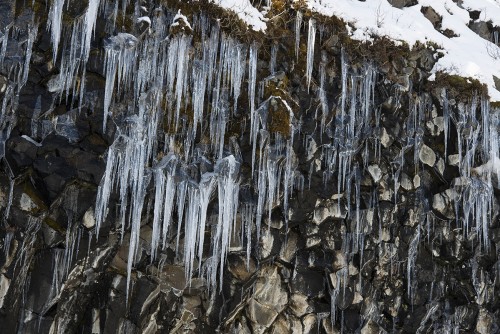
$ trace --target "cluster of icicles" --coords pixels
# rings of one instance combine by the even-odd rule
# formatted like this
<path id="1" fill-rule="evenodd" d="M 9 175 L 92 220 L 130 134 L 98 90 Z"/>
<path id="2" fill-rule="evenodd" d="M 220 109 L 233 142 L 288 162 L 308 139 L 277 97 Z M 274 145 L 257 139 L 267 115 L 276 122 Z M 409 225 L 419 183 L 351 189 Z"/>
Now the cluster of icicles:
<path id="1" fill-rule="evenodd" d="M 267 116 L 270 100 L 264 100 L 263 85 L 257 82 L 258 43 L 247 45 L 224 33 L 203 14 L 195 15 L 190 24 L 184 16 L 157 8 L 152 19 L 141 19 L 150 26 L 140 37 L 121 32 L 105 40 L 105 69 L 106 77 L 103 128 L 112 120 L 116 126 L 116 138 L 108 150 L 106 169 L 98 191 L 95 209 L 96 234 L 106 221 L 112 193 L 118 194 L 117 227 L 130 232 L 127 289 L 130 284 L 131 273 L 140 245 L 141 222 L 152 213 L 151 260 L 158 259 L 161 250 L 173 246 L 184 263 L 188 281 L 196 273 L 207 278 L 209 289 L 216 290 L 232 240 L 238 232 L 246 245 L 247 259 L 251 256 L 252 243 L 260 241 L 261 223 L 266 218 L 270 224 L 272 210 L 283 201 L 284 222 L 288 224 L 289 198 L 303 189 L 307 177 L 298 171 L 298 162 L 293 149 L 294 141 L 304 144 L 308 157 L 313 157 L 316 144 L 311 134 L 301 134 L 300 121 L 284 101 L 290 112 L 289 136 L 268 132 Z M 368 164 L 370 152 L 375 152 L 376 160 L 380 160 L 380 108 L 373 104 L 378 71 L 369 63 L 355 70 L 350 69 L 346 56 L 341 54 L 341 90 L 334 117 L 324 86 L 327 79 L 325 57 L 317 65 L 319 76 L 317 96 L 322 148 L 320 165 L 310 158 L 309 185 L 312 173 L 322 169 L 325 186 L 334 187 L 348 199 L 354 194 L 355 208 L 348 202 L 349 218 L 355 221 L 355 231 L 346 233 L 342 247 L 348 260 L 359 253 L 363 264 L 364 239 L 367 222 L 360 209 L 361 178 Z M 454 122 L 457 130 L 460 172 L 469 180 L 468 185 L 457 189 L 456 216 L 465 233 L 477 232 L 483 248 L 489 248 L 488 223 L 492 208 L 492 167 L 479 178 L 471 175 L 477 154 L 498 167 L 498 115 L 490 115 L 489 102 L 476 99 L 457 116 L 449 110 L 446 92 L 442 93 L 445 145 L 448 141 L 450 122 Z M 69 31 L 63 35 L 61 18 L 64 0 L 53 0 L 50 10 L 49 20 L 55 60 L 59 59 L 60 74 L 48 84 L 56 96 L 78 96 L 80 105 L 89 101 L 85 91 L 85 71 L 99 7 L 116 19 L 119 2 L 102 4 L 99 0 L 90 0 L 86 13 L 76 20 Z M 11 76 L 2 107 L 2 146 L 8 137 L 5 133 L 10 128 L 17 103 L 15 99 L 27 79 L 32 46 L 37 34 L 37 25 L 29 26 L 23 63 L 6 62 L 5 51 L 9 40 L 17 33 L 7 26 L 0 42 L 0 68 Z M 423 142 L 424 118 L 431 108 L 430 99 L 423 97 L 412 100 L 402 139 L 405 144 L 394 162 L 394 200 L 396 204 L 405 151 L 414 150 L 414 166 L 419 164 L 418 153 Z M 239 169 L 243 160 L 236 136 L 226 138 L 227 123 L 237 114 L 237 103 L 244 88 L 248 97 L 249 142 L 252 147 L 251 180 L 242 180 Z M 430 235 L 432 215 L 427 214 L 419 223 L 410 245 L 407 263 L 408 293 L 412 297 L 415 273 L 414 266 L 422 231 Z M 308 88 L 311 83 L 316 45 L 316 22 L 311 18 L 307 26 L 308 34 L 306 78 Z M 336 272 L 337 283 L 331 290 L 333 322 L 336 314 L 336 299 L 347 280 L 347 269 Z M 271 51 L 270 74 L 261 83 L 274 77 L 278 50 L 275 45 Z M 298 58 L 303 16 L 299 12 L 296 21 L 296 50 Z M 211 225 L 211 254 L 204 254 L 205 231 Z M 210 215 L 210 203 L 217 197 L 217 215 Z M 375 190 L 368 208 L 375 209 L 378 202 Z M 186 104 L 191 104 L 192 117 L 185 117 Z M 478 103 L 481 108 L 481 122 L 476 118 Z M 200 41 L 193 42 L 193 34 L 201 37 Z M 361 154 L 363 164 L 353 158 Z M 172 27 L 176 28 L 176 34 L 169 33 Z M 246 125 L 242 123 L 242 135 Z"/>

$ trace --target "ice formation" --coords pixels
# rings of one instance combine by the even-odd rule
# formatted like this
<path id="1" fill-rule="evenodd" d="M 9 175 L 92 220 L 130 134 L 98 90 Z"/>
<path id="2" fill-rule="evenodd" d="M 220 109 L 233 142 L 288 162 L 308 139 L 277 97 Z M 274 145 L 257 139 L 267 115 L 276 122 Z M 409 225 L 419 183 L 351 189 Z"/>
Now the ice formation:
<path id="1" fill-rule="evenodd" d="M 344 206 L 354 225 L 353 232 L 344 232 L 341 252 L 349 260 L 358 255 L 362 265 L 366 230 L 373 228 L 366 217 L 379 211 L 377 189 L 362 211 L 361 189 L 368 165 L 381 160 L 380 106 L 375 103 L 375 88 L 379 75 L 375 65 L 367 61 L 361 66 L 351 67 L 348 55 L 341 50 L 338 104 L 328 100 L 326 88 L 329 77 L 325 56 L 315 63 L 316 38 L 322 27 L 313 17 L 308 20 L 305 78 L 308 92 L 317 92 L 321 148 L 316 155 L 317 144 L 312 137 L 301 133 L 292 108 L 285 97 L 272 95 L 264 100 L 258 90 L 278 73 L 277 55 L 280 51 L 277 45 L 272 46 L 267 80 L 258 77 L 259 47 L 256 41 L 248 45 L 227 34 L 201 14 L 191 23 L 183 14 L 157 9 L 153 18 L 141 16 L 136 21 L 147 23 L 150 30 L 140 34 L 118 32 L 104 41 L 104 71 L 106 78 L 103 101 L 103 133 L 114 131 L 114 140 L 106 154 L 106 168 L 99 186 L 95 206 L 95 232 L 97 237 L 103 228 L 118 228 L 123 243 L 128 243 L 127 276 L 127 295 L 135 265 L 144 247 L 141 240 L 143 222 L 151 216 L 151 242 L 146 249 L 154 263 L 166 249 L 172 250 L 184 265 L 187 284 L 196 276 L 206 278 L 210 291 L 215 292 L 220 288 L 228 254 L 235 239 L 240 239 L 249 265 L 253 248 L 261 241 L 263 225 L 271 229 L 276 208 L 281 209 L 288 230 L 290 203 L 303 189 L 306 178 L 311 178 L 313 169 L 322 171 L 324 187 L 335 190 L 335 205 L 331 210 L 340 216 Z M 490 250 L 489 224 L 492 216 L 494 190 L 500 183 L 499 114 L 492 111 L 486 97 L 476 96 L 456 114 L 450 109 L 447 92 L 443 89 L 440 102 L 443 108 L 444 158 L 451 149 L 448 144 L 452 129 L 456 129 L 459 174 L 462 180 L 452 197 L 455 207 L 455 218 L 465 238 L 477 234 L 480 250 Z M 101 0 L 90 0 L 84 15 L 76 18 L 65 34 L 61 24 L 64 0 L 53 0 L 49 10 L 49 24 L 54 61 L 61 70 L 50 84 L 50 89 L 58 98 L 79 96 L 80 108 L 85 94 L 85 74 Z M 384 200 L 399 203 L 405 155 L 411 154 L 417 177 L 422 167 L 420 153 L 424 147 L 423 136 L 425 115 L 432 113 L 429 96 L 412 96 L 406 120 L 401 126 L 404 145 L 389 163 L 392 169 L 391 190 Z M 5 62 L 11 28 L 7 26 L 0 40 L 0 68 L 11 74 L 1 107 L 1 146 L 8 137 L 19 91 L 27 83 L 32 47 L 39 27 L 35 24 L 29 27 L 21 61 Z M 417 270 L 415 265 L 420 245 L 431 233 L 431 217 L 422 214 L 408 244 L 407 258 L 399 259 L 389 248 L 390 260 L 406 263 L 407 294 L 412 301 Z M 331 321 L 335 322 L 346 291 L 348 268 L 344 267 L 330 275 Z M 54 273 L 51 297 L 55 298 L 75 256 L 72 247 L 54 253 Z M 67 115 L 55 117 L 51 130 L 75 143 L 79 138 L 74 129 L 79 109 L 75 108 Z M 74 223 L 78 194 L 70 193 L 67 198 L 74 210 L 67 213 L 66 245 L 78 244 L 81 232 Z M 243 157 L 234 137 L 243 135 L 246 131 L 251 152 L 251 180 L 242 180 Z M 270 120 L 277 104 L 283 108 L 288 122 L 280 131 L 271 128 Z M 300 174 L 295 149 L 303 144 L 311 171 L 309 176 Z M 310 1 L 308 7 L 338 14 L 347 1 L 339 1 L 339 7 Z M 295 54 L 300 58 L 300 39 L 303 17 L 298 10 L 295 25 Z M 42 138 L 38 123 L 42 107 L 36 105 L 31 126 L 32 138 Z M 245 12 L 258 18 L 250 23 L 256 30 L 266 30 L 260 13 L 255 13 L 250 5 Z M 230 128 L 241 111 L 248 110 L 249 130 L 243 122 L 238 129 Z M 40 229 L 40 222 L 34 219 L 28 223 L 27 234 Z M 7 235 L 3 251 L 8 254 L 12 235 Z M 8 218 L 13 195 L 11 188 L 5 214 Z M 220 1 L 222 7 L 249 2 Z M 375 170 L 370 174 L 375 184 L 381 181 Z M 314 69 L 319 72 L 319 83 L 312 82 Z M 209 251 L 205 246 L 207 233 L 211 236 Z M 201 40 L 194 40 L 192 31 L 200 32 Z M 27 141 L 40 146 L 36 140 L 24 135 Z M 382 241 L 381 216 L 371 221 L 378 221 Z M 18 266 L 23 268 L 23 263 L 30 254 L 25 254 Z M 485 164 L 476 168 L 479 155 Z M 23 248 L 35 241 L 27 237 Z M 372 160 L 368 153 L 371 149 L 376 153 Z M 379 311 L 367 311 L 367 318 Z M 248 105 L 242 101 L 242 95 L 248 98 Z M 25 269 L 21 269 L 21 277 L 27 276 Z M 245 190 L 252 194 L 243 199 Z"/>

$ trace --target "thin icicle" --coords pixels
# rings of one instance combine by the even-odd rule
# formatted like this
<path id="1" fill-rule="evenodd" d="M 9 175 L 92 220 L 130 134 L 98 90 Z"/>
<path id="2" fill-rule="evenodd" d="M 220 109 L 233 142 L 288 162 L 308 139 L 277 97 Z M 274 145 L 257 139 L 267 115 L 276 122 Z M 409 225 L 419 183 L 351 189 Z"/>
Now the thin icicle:
<path id="1" fill-rule="evenodd" d="M 274 43 L 271 48 L 271 56 L 269 66 L 270 75 L 273 75 L 276 71 L 276 65 L 278 48 L 278 44 L 276 44 Z"/>
<path id="2" fill-rule="evenodd" d="M 255 154 L 257 134 L 258 130 L 257 117 L 255 117 L 255 94 L 257 74 L 257 54 L 258 50 L 257 45 L 254 41 L 250 47 L 249 58 L 249 89 L 250 117 L 251 125 L 250 136 L 250 140 L 252 144 L 252 175 L 254 171 L 255 161 Z"/>
<path id="3" fill-rule="evenodd" d="M 309 92 L 310 83 L 312 78 L 312 74 L 314 57 L 314 53 L 316 33 L 316 23 L 315 19 L 311 18 L 310 17 L 309 22 L 308 38 L 307 51 L 306 76 L 307 86 Z"/>
<path id="4" fill-rule="evenodd" d="M 176 187 L 174 181 L 174 177 L 171 172 L 167 176 L 167 183 L 165 187 L 164 202 L 163 223 L 162 232 L 162 236 L 163 244 L 162 248 L 165 249 L 167 245 L 167 235 L 171 222 L 172 215 L 174 202 L 174 198 Z"/>
<path id="5" fill-rule="evenodd" d="M 415 270 L 415 266 L 418 253 L 418 246 L 420 242 L 420 225 L 417 225 L 416 230 L 412 239 L 410 243 L 408 251 L 407 270 L 407 293 L 411 301 L 412 306 L 413 304 L 413 300 L 415 292 L 415 281 L 414 281 L 416 273 Z"/>
<path id="6" fill-rule="evenodd" d="M 184 253 L 183 251 L 184 258 L 183 260 L 185 268 L 185 276 L 187 281 L 190 282 L 192 275 L 193 268 L 196 251 L 197 235 L 203 227 L 199 225 L 200 203 L 200 193 L 197 186 L 190 184 L 188 188 L 188 199 L 186 209 L 185 220 L 184 243 Z"/>
<path id="7" fill-rule="evenodd" d="M 177 184 L 177 196 L 176 200 L 178 217 L 177 225 L 176 246 L 175 250 L 176 254 L 178 254 L 179 248 L 179 244 L 181 232 L 182 222 L 183 222 L 185 205 L 188 186 L 188 181 L 184 180 Z"/>
<path id="8" fill-rule="evenodd" d="M 156 169 L 154 172 L 155 196 L 154 203 L 153 226 L 151 244 L 151 261 L 154 261 L 156 257 L 156 253 L 158 248 L 161 231 L 162 218 L 161 214 L 163 211 L 163 204 L 166 181 L 164 176 L 163 171 Z"/>
<path id="9" fill-rule="evenodd" d="M 445 148 L 444 153 L 444 158 L 446 162 L 448 158 L 447 155 L 448 138 L 449 134 L 449 124 L 450 118 L 449 103 L 448 101 L 446 89 L 443 89 L 441 96 L 443 100 L 443 120 L 444 140 L 444 144 Z"/>
<path id="10" fill-rule="evenodd" d="M 326 96 L 325 88 L 326 72 L 326 53 L 322 53 L 322 60 L 319 67 L 320 75 L 320 79 L 319 98 L 322 112 L 321 119 L 320 138 L 322 138 L 324 131 L 325 133 L 326 119 L 327 119 L 329 110 L 328 103 Z"/>
<path id="11" fill-rule="evenodd" d="M 300 35 L 301 35 L 300 31 L 302 23 L 303 16 L 302 12 L 298 11 L 297 12 L 297 13 L 295 21 L 295 54 L 298 61 L 299 56 L 300 44 Z"/>
<path id="12" fill-rule="evenodd" d="M 201 266 L 203 257 L 203 250 L 205 233 L 205 229 L 207 218 L 207 212 L 210 199 L 217 183 L 217 179 L 215 173 L 203 173 L 199 186 L 200 192 L 199 200 L 200 210 L 199 218 L 200 218 L 198 226 L 199 226 L 198 237 L 198 252 L 199 270 L 201 270 Z"/>

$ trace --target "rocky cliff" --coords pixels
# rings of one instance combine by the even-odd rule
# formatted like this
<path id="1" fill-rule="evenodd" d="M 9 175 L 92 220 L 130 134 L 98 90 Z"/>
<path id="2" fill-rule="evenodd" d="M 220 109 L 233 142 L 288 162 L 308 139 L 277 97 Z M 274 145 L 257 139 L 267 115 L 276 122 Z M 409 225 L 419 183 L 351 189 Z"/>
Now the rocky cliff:
<path id="1" fill-rule="evenodd" d="M 356 1 L 226 0 L 220 1 L 6 0 L 0 3 L 0 212 L 3 222 L 0 232 L 0 329 L 5 333 L 500 333 L 499 190 L 500 63 L 498 1 Z"/>

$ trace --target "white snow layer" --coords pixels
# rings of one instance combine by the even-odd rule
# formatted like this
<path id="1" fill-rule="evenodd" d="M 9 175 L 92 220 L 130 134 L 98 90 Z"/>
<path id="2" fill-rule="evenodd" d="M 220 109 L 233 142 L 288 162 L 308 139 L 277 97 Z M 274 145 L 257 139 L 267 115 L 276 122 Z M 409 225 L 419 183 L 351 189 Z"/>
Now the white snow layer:
<path id="1" fill-rule="evenodd" d="M 385 36 L 397 42 L 407 42 L 411 48 L 418 42 L 424 43 L 431 42 L 435 43 L 440 47 L 439 51 L 444 54 L 433 67 L 432 74 L 440 71 L 455 75 L 476 79 L 488 86 L 488 91 L 492 101 L 500 101 L 500 91 L 496 89 L 493 76 L 500 78 L 500 47 L 480 37 L 466 26 L 470 21 L 469 11 L 475 10 L 480 11 L 479 21 L 491 21 L 493 25 L 500 26 L 500 0 L 463 0 L 461 8 L 451 0 L 419 0 L 418 4 L 407 8 L 399 9 L 390 5 L 387 0 L 368 0 L 363 2 L 356 0 L 307 0 L 307 5 L 310 10 L 326 16 L 335 16 L 340 18 L 350 25 L 346 28 L 351 32 L 353 39 L 364 41 L 372 41 L 374 36 Z M 432 7 L 442 18 L 441 31 L 448 29 L 453 31 L 457 37 L 448 38 L 439 31 L 435 29 L 433 25 L 421 12 L 422 7 Z"/>
<path id="2" fill-rule="evenodd" d="M 249 0 L 211 0 L 209 1 L 220 7 L 232 11 L 238 15 L 238 17 L 252 27 L 253 30 L 258 31 L 266 31 L 266 20 L 263 13 L 258 10 L 257 8 L 253 7 Z"/>

